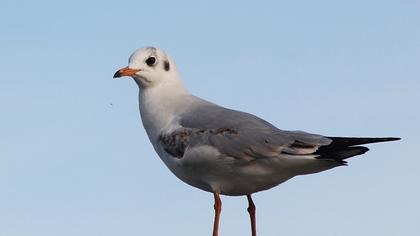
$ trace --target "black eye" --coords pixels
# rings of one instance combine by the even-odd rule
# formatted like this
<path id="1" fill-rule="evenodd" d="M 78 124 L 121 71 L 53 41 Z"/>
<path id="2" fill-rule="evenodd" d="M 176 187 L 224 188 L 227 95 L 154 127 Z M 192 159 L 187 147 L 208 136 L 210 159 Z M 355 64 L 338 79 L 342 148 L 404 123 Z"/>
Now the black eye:
<path id="1" fill-rule="evenodd" d="M 148 66 L 153 66 L 156 62 L 156 58 L 154 57 L 150 57 L 145 61 Z"/>

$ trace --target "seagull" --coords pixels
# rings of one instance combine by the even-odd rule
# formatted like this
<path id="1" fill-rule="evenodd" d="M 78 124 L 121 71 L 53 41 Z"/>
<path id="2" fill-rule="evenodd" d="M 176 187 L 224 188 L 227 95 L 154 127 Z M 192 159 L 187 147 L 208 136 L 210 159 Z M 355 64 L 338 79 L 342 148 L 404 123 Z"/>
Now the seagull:
<path id="1" fill-rule="evenodd" d="M 219 221 L 222 204 L 220 195 L 237 196 L 246 196 L 248 201 L 248 211 L 250 218 L 252 236 L 256 236 L 256 208 L 251 196 L 254 193 L 272 188 L 296 176 L 316 173 L 347 164 L 345 159 L 366 153 L 369 149 L 361 145 L 371 143 L 393 141 L 401 139 L 393 137 L 375 138 L 331 137 L 300 131 L 292 131 L 280 130 L 270 123 L 254 115 L 220 106 L 193 95 L 184 87 L 174 61 L 161 49 L 154 47 L 146 47 L 136 50 L 129 58 L 128 66 L 117 71 L 113 77 L 118 78 L 126 76 L 132 77 L 139 88 L 139 107 L 143 125 L 157 154 L 173 174 L 185 183 L 213 194 L 215 215 L 212 236 L 218 236 Z"/>

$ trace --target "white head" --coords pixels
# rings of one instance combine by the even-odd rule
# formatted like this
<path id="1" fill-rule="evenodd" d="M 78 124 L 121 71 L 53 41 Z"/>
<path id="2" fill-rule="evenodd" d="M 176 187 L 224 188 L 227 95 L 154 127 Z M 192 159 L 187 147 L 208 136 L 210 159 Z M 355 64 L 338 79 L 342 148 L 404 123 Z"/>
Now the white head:
<path id="1" fill-rule="evenodd" d="M 119 78 L 125 76 L 129 76 L 133 78 L 139 86 L 140 88 L 144 89 L 158 85 L 167 84 L 174 84 L 182 86 L 175 64 L 167 54 L 163 51 L 157 48 L 153 47 L 144 47 L 137 50 L 130 56 L 128 66 L 119 70 L 114 74 L 113 78 Z"/>

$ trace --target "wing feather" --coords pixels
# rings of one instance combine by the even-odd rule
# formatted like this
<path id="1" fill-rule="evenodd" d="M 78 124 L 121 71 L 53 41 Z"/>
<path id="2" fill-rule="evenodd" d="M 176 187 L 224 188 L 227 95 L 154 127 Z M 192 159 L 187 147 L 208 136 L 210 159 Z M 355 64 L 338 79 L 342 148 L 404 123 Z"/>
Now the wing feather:
<path id="1" fill-rule="evenodd" d="M 160 144 L 164 149 L 168 153 L 176 158 L 182 158 L 187 149 L 205 145 L 217 149 L 220 154 L 238 159 L 250 160 L 260 158 L 275 157 L 281 155 L 301 157 L 305 156 L 322 160 L 333 161 L 343 165 L 346 164 L 343 160 L 350 157 L 363 154 L 370 149 L 357 145 L 377 142 L 392 141 L 400 139 L 398 138 L 358 138 L 326 137 L 301 131 L 286 131 L 280 130 L 268 122 L 258 117 L 248 113 L 228 109 L 203 101 L 197 106 L 192 106 L 191 109 L 180 115 L 180 128 L 170 133 L 163 133 L 159 138 Z"/>
<path id="2" fill-rule="evenodd" d="M 300 131 L 283 131 L 278 129 L 268 122 L 250 114 L 224 108 L 210 104 L 206 106 L 200 106 L 191 111 L 191 110 L 182 115 L 180 121 L 181 128 L 178 129 L 168 134 L 162 134 L 159 139 L 160 143 L 168 153 L 177 158 L 181 158 L 187 148 L 191 148 L 202 145 L 207 145 L 216 148 L 221 154 L 239 159 L 251 159 L 277 156 L 283 153 L 298 155 L 311 154 L 315 152 L 320 146 L 330 144 L 331 140 L 320 135 L 312 134 Z"/>

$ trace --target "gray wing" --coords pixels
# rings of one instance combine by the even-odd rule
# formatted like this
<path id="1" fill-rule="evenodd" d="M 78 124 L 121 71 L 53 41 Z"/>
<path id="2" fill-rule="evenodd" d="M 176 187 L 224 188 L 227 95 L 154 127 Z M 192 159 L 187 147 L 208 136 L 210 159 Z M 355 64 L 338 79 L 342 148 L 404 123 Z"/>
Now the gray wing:
<path id="1" fill-rule="evenodd" d="M 251 114 L 228 109 L 209 103 L 205 103 L 191 109 L 181 115 L 180 124 L 182 127 L 168 134 L 163 134 L 159 137 L 161 145 L 168 153 L 177 158 L 182 158 L 186 149 L 204 145 L 211 146 L 215 148 L 223 155 L 241 159 L 251 159 L 277 156 L 281 153 L 285 153 L 293 155 L 299 155 L 312 154 L 321 146 L 331 144 L 331 140 L 319 135 L 306 133 L 301 131 L 283 131 L 278 129 L 270 123 Z"/>

